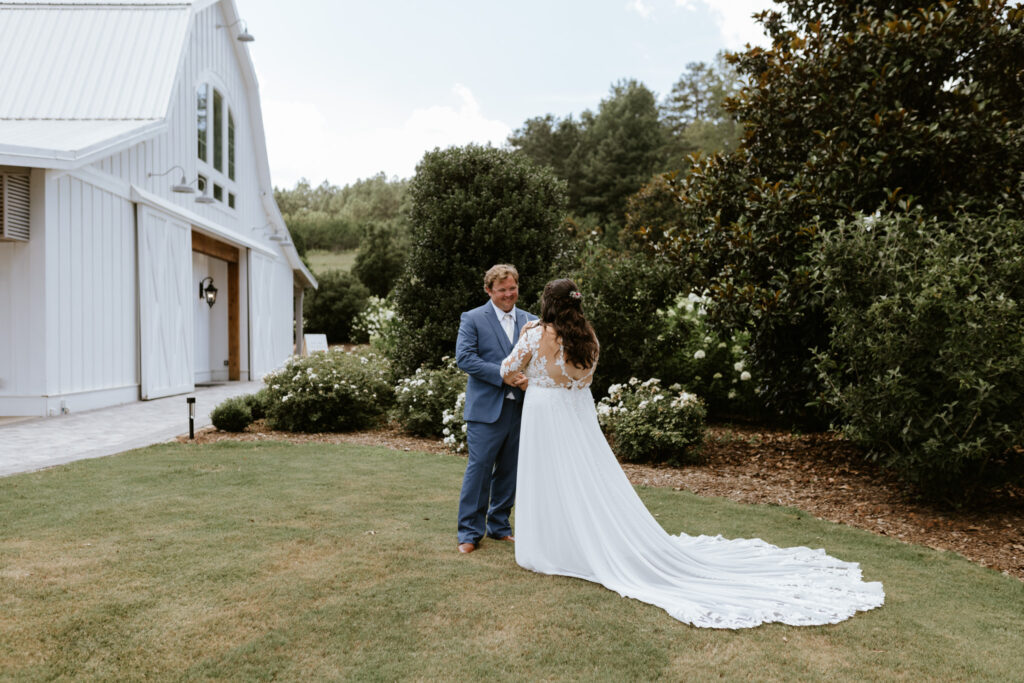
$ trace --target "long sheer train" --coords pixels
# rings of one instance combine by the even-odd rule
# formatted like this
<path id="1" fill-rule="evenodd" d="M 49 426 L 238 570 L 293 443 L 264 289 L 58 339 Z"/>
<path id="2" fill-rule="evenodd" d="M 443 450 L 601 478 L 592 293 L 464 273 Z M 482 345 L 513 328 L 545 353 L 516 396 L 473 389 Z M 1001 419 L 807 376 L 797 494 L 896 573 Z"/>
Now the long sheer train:
<path id="1" fill-rule="evenodd" d="M 516 509 L 516 560 L 523 568 L 543 573 L 571 576 L 599 583 L 621 595 L 659 606 L 676 619 L 700 627 L 739 629 L 774 621 L 797 626 L 835 623 L 885 603 L 882 583 L 862 581 L 860 566 L 805 547 L 779 548 L 758 539 L 728 539 L 707 536 L 669 535 L 646 509 L 619 465 L 601 431 L 588 383 L 593 371 L 576 380 L 566 375 L 560 347 L 544 348 L 540 326 L 526 331 L 502 368 L 504 372 L 524 366 L 530 381 L 524 404 L 520 438 Z"/>

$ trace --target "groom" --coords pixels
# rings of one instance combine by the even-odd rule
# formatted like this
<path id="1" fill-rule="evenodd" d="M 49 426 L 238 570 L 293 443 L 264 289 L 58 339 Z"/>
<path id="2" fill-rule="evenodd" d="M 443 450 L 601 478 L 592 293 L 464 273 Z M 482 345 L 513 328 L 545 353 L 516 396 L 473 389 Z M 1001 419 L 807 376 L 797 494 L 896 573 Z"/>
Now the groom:
<path id="1" fill-rule="evenodd" d="M 504 541 L 514 541 L 509 518 L 515 496 L 520 423 L 526 378 L 520 373 L 504 382 L 499 369 L 502 361 L 510 354 L 523 326 L 537 317 L 514 307 L 518 297 L 518 272 L 513 265 L 499 264 L 490 268 L 484 276 L 484 289 L 490 299 L 486 304 L 462 314 L 456 345 L 456 360 L 459 368 L 468 374 L 464 414 L 467 425 L 468 460 L 460 497 L 458 519 L 458 550 L 462 553 L 473 552 L 484 535 Z"/>

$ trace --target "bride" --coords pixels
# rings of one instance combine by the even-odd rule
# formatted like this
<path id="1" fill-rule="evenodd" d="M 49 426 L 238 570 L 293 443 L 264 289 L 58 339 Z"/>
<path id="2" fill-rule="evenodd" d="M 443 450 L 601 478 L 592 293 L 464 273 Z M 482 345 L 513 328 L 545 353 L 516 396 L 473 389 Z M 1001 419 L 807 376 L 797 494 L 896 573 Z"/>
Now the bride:
<path id="1" fill-rule="evenodd" d="M 500 365 L 503 377 L 523 372 L 529 380 L 522 415 L 517 483 L 515 559 L 520 566 L 540 573 L 570 576 L 596 582 L 618 593 L 665 609 L 672 617 L 694 626 L 739 629 L 774 621 L 797 626 L 835 623 L 884 604 L 882 584 L 862 581 L 859 564 L 842 561 L 806 547 L 778 548 L 758 539 L 725 540 L 721 537 L 669 535 L 649 513 L 620 468 L 600 429 L 590 388 L 600 351 L 593 329 L 581 312 L 582 295 L 571 279 L 549 281 L 542 295 L 540 320 L 526 326 L 511 354 Z"/>

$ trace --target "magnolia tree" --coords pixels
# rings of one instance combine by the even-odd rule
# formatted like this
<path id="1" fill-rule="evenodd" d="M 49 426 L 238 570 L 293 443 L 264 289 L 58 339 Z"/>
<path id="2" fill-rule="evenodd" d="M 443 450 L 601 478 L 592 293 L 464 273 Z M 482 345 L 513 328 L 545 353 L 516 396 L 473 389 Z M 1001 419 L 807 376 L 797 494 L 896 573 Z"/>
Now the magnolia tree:
<path id="1" fill-rule="evenodd" d="M 710 317 L 721 330 L 749 329 L 752 370 L 762 398 L 785 419 L 812 423 L 832 417 L 817 400 L 822 389 L 812 351 L 827 347 L 832 327 L 819 294 L 814 259 L 821 235 L 853 215 L 919 210 L 944 222 L 962 210 L 980 214 L 996 207 L 1020 216 L 1024 206 L 1020 185 L 1024 168 L 1024 9 L 1004 2 L 822 2 L 810 0 L 783 0 L 781 9 L 759 15 L 773 42 L 770 49 L 754 48 L 730 58 L 747 85 L 727 106 L 746 129 L 736 152 L 700 159 L 686 176 L 660 179 L 635 198 L 630 208 L 629 230 L 679 268 L 679 278 L 711 296 Z"/>

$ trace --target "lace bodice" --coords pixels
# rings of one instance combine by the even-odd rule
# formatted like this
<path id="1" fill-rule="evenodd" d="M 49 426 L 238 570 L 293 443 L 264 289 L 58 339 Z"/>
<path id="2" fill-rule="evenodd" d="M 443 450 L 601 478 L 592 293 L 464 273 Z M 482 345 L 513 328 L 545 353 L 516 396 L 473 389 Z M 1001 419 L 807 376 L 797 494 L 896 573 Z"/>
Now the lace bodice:
<path id="1" fill-rule="evenodd" d="M 501 364 L 501 373 L 503 377 L 512 372 L 522 371 L 529 380 L 531 386 L 578 390 L 590 387 L 597 363 L 584 370 L 566 362 L 564 350 L 553 329 L 538 323 L 530 323 L 524 329 L 513 351 Z"/>

